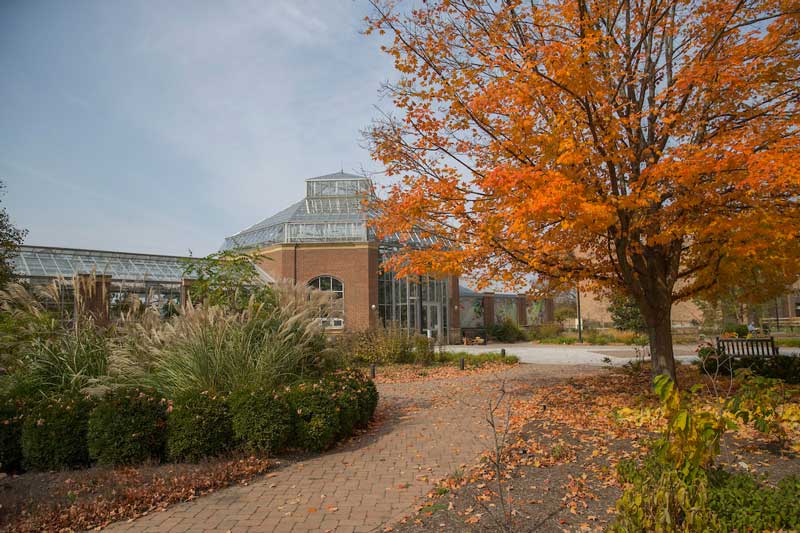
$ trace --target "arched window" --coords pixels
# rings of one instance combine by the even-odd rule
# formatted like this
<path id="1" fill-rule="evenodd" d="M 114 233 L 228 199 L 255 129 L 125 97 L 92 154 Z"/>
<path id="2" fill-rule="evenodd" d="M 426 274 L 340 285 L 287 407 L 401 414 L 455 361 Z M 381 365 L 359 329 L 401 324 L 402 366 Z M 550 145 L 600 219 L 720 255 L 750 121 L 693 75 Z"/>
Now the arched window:
<path id="1" fill-rule="evenodd" d="M 323 324 L 326 328 L 344 328 L 344 287 L 342 281 L 332 276 L 325 275 L 316 277 L 309 281 L 308 285 L 313 288 L 321 291 L 334 293 L 330 313 L 328 318 L 322 318 Z"/>

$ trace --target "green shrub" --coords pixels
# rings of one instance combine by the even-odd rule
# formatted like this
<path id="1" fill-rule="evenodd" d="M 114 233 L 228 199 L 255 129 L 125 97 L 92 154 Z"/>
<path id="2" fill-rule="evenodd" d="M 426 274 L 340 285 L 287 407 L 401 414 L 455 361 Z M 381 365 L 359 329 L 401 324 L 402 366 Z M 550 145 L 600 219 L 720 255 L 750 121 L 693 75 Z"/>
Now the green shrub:
<path id="1" fill-rule="evenodd" d="M 347 370 L 326 377 L 327 385 L 332 391 L 340 409 L 339 423 L 340 427 L 340 437 L 347 436 L 351 433 L 353 428 L 363 428 L 367 426 L 373 415 L 377 406 L 378 398 L 378 393 L 374 383 L 358 370 Z"/>
<path id="2" fill-rule="evenodd" d="M 349 437 L 352 433 L 358 422 L 361 414 L 360 397 L 359 393 L 361 384 L 355 375 L 348 372 L 339 372 L 325 377 L 323 381 L 331 397 L 336 403 L 338 415 L 337 430 L 336 438 L 339 440 Z"/>
<path id="3" fill-rule="evenodd" d="M 273 453 L 286 447 L 292 434 L 293 424 L 292 412 L 286 398 L 286 392 L 282 390 L 277 392 L 270 390 L 259 388 L 257 389 L 242 389 L 234 392 L 229 400 L 233 432 L 235 439 L 243 444 L 248 451 L 262 453 Z"/>
<path id="4" fill-rule="evenodd" d="M 166 402 L 152 389 L 132 387 L 112 390 L 99 400 L 89 419 L 88 445 L 91 457 L 101 464 L 135 464 L 150 459 L 159 459 L 163 456 L 166 437 Z"/>
<path id="5" fill-rule="evenodd" d="M 414 363 L 424 365 L 428 365 L 432 363 L 435 355 L 433 347 L 432 339 L 429 338 L 423 335 L 416 335 L 413 340 L 414 348 Z"/>
<path id="6" fill-rule="evenodd" d="M 557 323 L 551 323 L 549 324 L 543 324 L 534 326 L 529 329 L 529 338 L 532 340 L 550 339 L 558 337 L 563 330 L 563 327 Z"/>
<path id="7" fill-rule="evenodd" d="M 339 358 L 346 364 L 359 364 L 413 363 L 415 358 L 413 341 L 407 330 L 400 327 L 398 323 L 390 322 L 384 326 L 380 325 L 365 331 L 345 332 L 335 338 L 333 349 L 339 354 Z"/>
<path id="8" fill-rule="evenodd" d="M 516 342 L 526 340 L 525 332 L 512 320 L 509 318 L 505 318 L 502 322 L 494 324 L 488 327 L 487 332 L 489 337 L 501 342 Z"/>
<path id="9" fill-rule="evenodd" d="M 21 442 L 24 463 L 26 467 L 39 470 L 51 470 L 86 465 L 89 461 L 89 454 L 87 446 L 87 431 L 89 415 L 92 405 L 91 401 L 81 395 L 66 394 L 53 396 L 35 403 L 26 414 L 22 425 Z"/>
<path id="10" fill-rule="evenodd" d="M 746 338 L 749 334 L 749 330 L 747 325 L 739 324 L 725 324 L 723 328 L 723 333 L 729 333 L 727 334 L 735 333 L 738 338 Z"/>
<path id="11" fill-rule="evenodd" d="M 231 447 L 233 440 L 233 430 L 229 409 L 224 397 L 203 391 L 185 393 L 175 398 L 168 419 L 167 452 L 170 458 L 180 460 L 197 461 L 206 457 L 217 456 Z"/>
<path id="12" fill-rule="evenodd" d="M 318 452 L 329 448 L 335 441 L 337 436 L 341 433 L 339 425 L 340 415 L 340 407 L 332 396 L 330 386 L 324 382 L 317 381 L 313 382 L 303 382 L 291 387 L 288 397 L 294 420 L 293 444 L 304 450 Z"/>
<path id="13" fill-rule="evenodd" d="M 24 418 L 23 411 L 24 407 L 21 401 L 7 397 L 0 399 L 0 471 L 8 473 L 20 471 L 23 461 L 21 439 L 22 427 Z"/>
<path id="14" fill-rule="evenodd" d="M 357 427 L 362 428 L 366 428 L 369 422 L 373 417 L 377 407 L 379 399 L 379 395 L 375 383 L 371 380 L 367 380 L 362 389 L 361 387 L 359 404 L 360 408 L 360 415 L 357 423 Z"/>
<path id="15" fill-rule="evenodd" d="M 740 369 L 748 369 L 755 375 L 767 378 L 778 379 L 790 384 L 800 384 L 800 356 L 785 355 L 769 356 L 736 356 L 718 355 L 716 348 L 709 344 L 704 344 L 697 349 L 700 373 L 715 373 L 719 371 L 728 374 Z"/>

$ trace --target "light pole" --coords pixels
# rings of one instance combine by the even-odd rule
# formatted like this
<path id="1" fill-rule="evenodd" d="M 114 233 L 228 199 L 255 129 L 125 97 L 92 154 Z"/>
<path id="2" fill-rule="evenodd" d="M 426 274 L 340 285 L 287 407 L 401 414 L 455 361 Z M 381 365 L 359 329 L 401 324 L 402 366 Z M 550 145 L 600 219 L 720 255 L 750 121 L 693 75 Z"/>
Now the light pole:
<path id="1" fill-rule="evenodd" d="M 577 317 L 578 340 L 580 344 L 583 342 L 582 335 L 582 324 L 581 307 L 580 292 L 579 285 L 576 285 L 576 295 Z"/>

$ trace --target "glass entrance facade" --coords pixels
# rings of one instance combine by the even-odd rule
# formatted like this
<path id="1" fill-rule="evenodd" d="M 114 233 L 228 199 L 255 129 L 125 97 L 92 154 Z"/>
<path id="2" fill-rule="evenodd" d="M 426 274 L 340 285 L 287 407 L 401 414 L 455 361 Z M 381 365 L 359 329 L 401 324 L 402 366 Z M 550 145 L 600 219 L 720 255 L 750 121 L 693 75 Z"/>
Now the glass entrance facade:
<path id="1" fill-rule="evenodd" d="M 404 329 L 438 338 L 445 338 L 448 326 L 448 285 L 446 279 L 438 280 L 428 276 L 419 276 L 413 279 L 407 278 L 397 278 L 393 272 L 381 271 L 379 278 L 378 305 L 379 318 L 383 325 L 393 324 Z"/>

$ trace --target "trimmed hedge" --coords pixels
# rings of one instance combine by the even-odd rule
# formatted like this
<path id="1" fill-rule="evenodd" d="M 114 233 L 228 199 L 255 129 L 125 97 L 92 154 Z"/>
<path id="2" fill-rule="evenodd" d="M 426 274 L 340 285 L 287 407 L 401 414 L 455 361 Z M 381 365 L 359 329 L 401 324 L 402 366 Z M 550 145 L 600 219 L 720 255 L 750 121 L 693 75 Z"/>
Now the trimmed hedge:
<path id="1" fill-rule="evenodd" d="M 0 401 L 0 472 L 12 473 L 20 471 L 23 463 L 23 458 L 21 441 L 22 427 L 24 418 L 22 402 L 9 398 L 2 398 Z"/>
<path id="2" fill-rule="evenodd" d="M 166 402 L 154 390 L 145 388 L 122 388 L 110 391 L 98 402 L 89 419 L 88 446 L 91 457 L 101 464 L 115 465 L 139 463 L 149 459 L 158 459 L 163 458 L 166 438 Z"/>
<path id="3" fill-rule="evenodd" d="M 225 397 L 204 391 L 200 392 L 193 391 L 179 396 L 173 401 L 172 409 L 168 417 L 167 449 L 169 458 L 176 460 L 186 460 L 194 462 L 209 456 L 217 456 L 231 448 L 234 440 L 231 417 Z"/>
<path id="4" fill-rule="evenodd" d="M 324 380 L 324 384 L 339 408 L 338 438 L 345 438 L 350 436 L 355 428 L 365 428 L 371 418 L 377 403 L 377 391 L 372 381 L 367 379 L 359 370 L 347 370 L 327 376 Z"/>
<path id="5" fill-rule="evenodd" d="M 233 433 L 235 438 L 244 444 L 245 448 L 252 452 L 273 453 L 286 447 L 292 434 L 292 413 L 283 391 L 274 391 L 262 389 L 236 391 L 229 399 Z"/>
<path id="6" fill-rule="evenodd" d="M 341 408 L 334 395 L 334 391 L 329 380 L 303 382 L 291 387 L 288 393 L 288 397 L 294 419 L 293 444 L 303 450 L 317 452 L 325 450 L 332 446 L 341 433 L 340 424 L 340 414 Z"/>
<path id="7" fill-rule="evenodd" d="M 52 470 L 89 464 L 89 452 L 87 446 L 87 430 L 92 403 L 87 397 L 71 395 L 57 395 L 33 404 L 27 413 L 22 424 L 21 443 L 24 464 L 28 468 L 40 470 Z"/>

